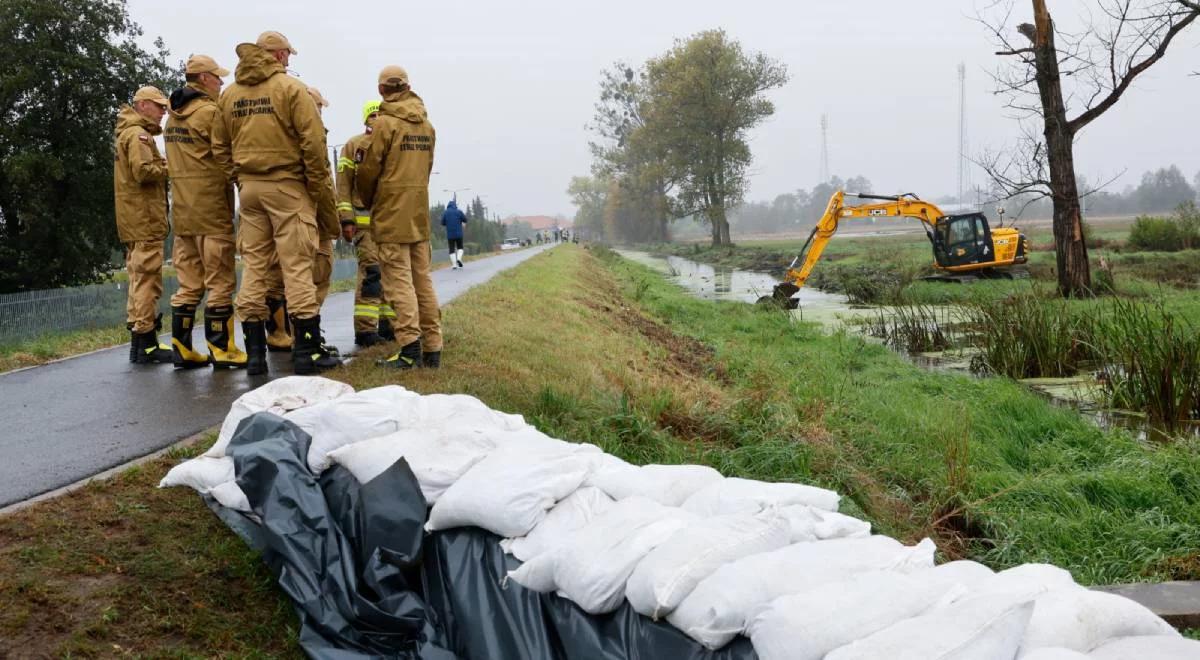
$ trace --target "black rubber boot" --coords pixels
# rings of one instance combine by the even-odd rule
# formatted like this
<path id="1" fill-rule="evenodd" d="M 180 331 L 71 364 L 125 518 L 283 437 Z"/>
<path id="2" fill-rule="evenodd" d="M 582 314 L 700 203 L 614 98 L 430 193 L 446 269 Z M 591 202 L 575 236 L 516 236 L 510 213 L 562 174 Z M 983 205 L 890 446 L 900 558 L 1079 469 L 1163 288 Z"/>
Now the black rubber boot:
<path id="1" fill-rule="evenodd" d="M 336 367 L 341 364 L 341 359 L 330 352 L 337 348 L 324 346 L 320 328 L 320 315 L 310 318 L 306 319 L 292 318 L 292 325 L 295 331 L 294 340 L 294 348 L 292 353 L 294 373 L 298 375 L 307 375 L 322 372 Z"/>
<path id="2" fill-rule="evenodd" d="M 244 321 L 242 325 L 246 347 L 247 361 L 246 366 L 248 375 L 259 375 L 268 373 L 268 365 L 266 357 L 267 349 L 267 335 L 264 321 Z"/>
<path id="3" fill-rule="evenodd" d="M 235 345 L 234 334 L 233 308 L 229 306 L 209 307 L 205 309 L 205 329 L 206 341 L 210 354 L 211 365 L 215 368 L 246 368 L 248 364 L 248 356 Z"/>
<path id="4" fill-rule="evenodd" d="M 168 364 L 173 363 L 172 350 L 159 342 L 156 329 L 142 333 L 132 333 L 135 352 L 135 363 L 142 364 Z"/>
<path id="5" fill-rule="evenodd" d="M 139 343 L 136 338 L 132 330 L 135 325 L 131 322 L 127 322 L 126 327 L 131 336 L 129 356 L 129 363 L 137 363 L 137 355 Z"/>
<path id="6" fill-rule="evenodd" d="M 285 299 L 277 299 L 267 298 L 269 314 L 265 324 L 267 335 L 267 349 L 273 352 L 288 352 L 292 350 L 294 341 L 292 324 L 288 312 L 287 304 Z"/>
<path id="7" fill-rule="evenodd" d="M 403 346 L 398 352 L 387 358 L 376 362 L 377 365 L 396 369 L 405 370 L 414 368 L 420 365 L 422 358 L 421 348 L 419 340 L 416 340 Z"/>
<path id="8" fill-rule="evenodd" d="M 383 341 L 393 342 L 396 340 L 395 333 L 389 318 L 381 317 L 378 326 L 378 335 Z"/>
<path id="9" fill-rule="evenodd" d="M 368 347 L 383 343 L 385 341 L 380 335 L 375 332 L 355 332 L 355 346 Z"/>
<path id="10" fill-rule="evenodd" d="M 441 351 L 426 352 L 423 352 L 421 358 L 421 365 L 423 368 L 436 369 L 440 368 L 440 361 Z"/>
<path id="11" fill-rule="evenodd" d="M 196 305 L 180 305 L 172 307 L 172 346 L 173 364 L 176 369 L 191 369 L 208 366 L 209 362 L 208 356 L 194 351 L 192 344 L 192 338 L 196 309 Z"/>

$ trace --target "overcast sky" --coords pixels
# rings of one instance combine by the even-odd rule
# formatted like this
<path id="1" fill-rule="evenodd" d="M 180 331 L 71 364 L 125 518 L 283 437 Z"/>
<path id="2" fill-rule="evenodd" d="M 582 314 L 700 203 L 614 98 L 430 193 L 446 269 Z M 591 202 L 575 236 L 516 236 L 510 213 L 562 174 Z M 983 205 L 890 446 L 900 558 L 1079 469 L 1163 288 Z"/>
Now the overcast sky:
<path id="1" fill-rule="evenodd" d="M 290 67 L 333 103 L 324 116 L 334 145 L 360 130 L 360 106 L 375 95 L 376 74 L 384 64 L 406 66 L 415 91 L 424 98 L 439 136 L 430 196 L 445 199 L 444 189 L 467 188 L 503 215 L 574 214 L 565 190 L 571 175 L 589 173 L 588 132 L 600 71 L 616 60 L 639 63 L 670 48 L 674 40 L 708 28 L 723 28 L 746 47 L 782 60 L 789 66 L 791 82 L 772 94 L 777 113 L 752 134 L 754 159 L 749 200 L 764 199 L 817 183 L 820 160 L 820 115 L 829 115 L 830 170 L 837 176 L 865 175 L 879 191 L 911 190 L 931 199 L 957 190 L 958 110 L 957 65 L 967 65 L 968 125 L 972 153 L 1009 144 L 1018 134 L 989 78 L 999 60 L 970 0 L 863 0 L 844 2 L 607 0 L 603 2 L 446 0 L 422 3 L 292 0 L 288 2 L 129 0 L 130 15 L 146 30 L 146 41 L 162 35 L 176 60 L 204 52 L 231 70 L 236 66 L 235 45 L 271 28 L 285 33 L 299 52 Z M 1112 187 L 1136 184 L 1144 170 L 1177 163 L 1190 182 L 1200 169 L 1200 79 L 1188 73 L 1200 69 L 1200 26 L 1193 26 L 1114 108 L 1081 134 L 1076 151 L 1078 171 L 1093 180 L 1125 173 Z M 1083 0 L 1051 0 L 1050 8 L 1061 26 L 1071 20 Z M 1029 0 L 1016 1 L 1016 17 L 1032 20 Z"/>

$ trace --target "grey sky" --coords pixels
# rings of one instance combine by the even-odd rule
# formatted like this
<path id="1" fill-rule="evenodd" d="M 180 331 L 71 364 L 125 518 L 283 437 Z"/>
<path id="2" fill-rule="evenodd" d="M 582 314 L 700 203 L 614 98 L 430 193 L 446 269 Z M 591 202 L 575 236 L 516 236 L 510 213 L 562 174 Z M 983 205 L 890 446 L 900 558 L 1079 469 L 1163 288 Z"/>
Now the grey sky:
<path id="1" fill-rule="evenodd" d="M 381 66 L 395 62 L 408 68 L 414 89 L 425 99 L 439 137 L 431 196 L 443 199 L 442 189 L 469 187 L 500 214 L 574 214 L 564 189 L 572 175 L 589 173 L 586 124 L 591 118 L 600 71 L 617 59 L 638 63 L 671 47 L 674 39 L 720 26 L 749 49 L 761 51 L 788 63 L 792 80 L 773 95 L 777 114 L 753 134 L 754 163 L 750 199 L 765 199 L 816 183 L 819 165 L 819 116 L 829 114 L 830 171 L 841 176 L 866 175 L 879 191 L 911 190 L 929 198 L 955 192 L 957 183 L 958 62 L 967 65 L 969 129 L 972 152 L 1005 145 L 1018 134 L 1016 123 L 1008 119 L 987 75 L 999 61 L 970 0 L 860 0 L 856 2 L 677 1 L 611 0 L 604 2 L 447 0 L 435 3 L 209 0 L 205 2 L 129 0 L 130 12 L 149 38 L 163 36 L 176 59 L 204 52 L 233 70 L 235 45 L 271 28 L 283 32 L 298 50 L 291 68 L 333 102 L 325 117 L 333 145 L 360 130 L 360 105 L 375 95 L 375 77 Z M 1126 172 L 1112 187 L 1136 184 L 1143 170 L 1176 163 L 1190 180 L 1200 169 L 1199 78 L 1187 74 L 1200 68 L 1200 27 L 1193 26 L 1111 111 L 1083 132 L 1076 150 L 1079 172 L 1093 180 Z M 1062 25 L 1084 0 L 1054 0 L 1049 5 Z M 1016 1 L 1016 17 L 1030 21 L 1029 0 Z"/>

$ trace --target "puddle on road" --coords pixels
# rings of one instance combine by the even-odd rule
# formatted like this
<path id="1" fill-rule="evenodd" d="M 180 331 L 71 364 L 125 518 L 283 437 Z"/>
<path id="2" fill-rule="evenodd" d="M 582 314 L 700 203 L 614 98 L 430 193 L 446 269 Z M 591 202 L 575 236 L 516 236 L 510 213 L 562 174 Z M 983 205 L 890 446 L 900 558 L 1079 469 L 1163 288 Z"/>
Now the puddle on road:
<path id="1" fill-rule="evenodd" d="M 770 293 L 779 280 L 769 274 L 716 267 L 675 256 L 662 256 L 634 250 L 616 250 L 623 257 L 656 270 L 697 297 L 707 300 L 722 300 L 752 303 Z M 1102 429 L 1126 429 L 1144 442 L 1164 438 L 1162 431 L 1153 428 L 1143 415 L 1135 412 L 1107 410 L 1100 408 L 1100 384 L 1092 374 L 1071 377 L 1022 379 L 1018 381 L 1054 405 L 1072 409 Z M 849 304 L 845 295 L 827 293 L 814 288 L 804 288 L 797 294 L 800 304 L 793 314 L 800 320 L 819 323 L 830 331 L 845 328 L 872 343 L 886 343 L 868 333 L 870 322 L 888 314 L 886 308 Z M 910 353 L 896 350 L 919 367 L 932 371 L 972 375 L 971 362 L 981 352 L 977 348 L 966 346 L 935 352 Z M 1200 436 L 1200 425 L 1193 425 L 1189 430 L 1192 435 Z M 939 313 L 947 309 L 938 307 Z"/>

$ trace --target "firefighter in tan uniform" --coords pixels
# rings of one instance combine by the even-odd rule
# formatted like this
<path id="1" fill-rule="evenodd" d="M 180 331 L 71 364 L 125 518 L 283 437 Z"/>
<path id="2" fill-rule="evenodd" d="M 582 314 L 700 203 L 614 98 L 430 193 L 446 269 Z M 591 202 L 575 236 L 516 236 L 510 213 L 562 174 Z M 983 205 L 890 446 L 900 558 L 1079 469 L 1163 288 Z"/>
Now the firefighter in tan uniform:
<path id="1" fill-rule="evenodd" d="M 225 164 L 240 187 L 241 214 L 238 241 L 242 252 L 243 280 L 236 302 L 246 338 L 249 374 L 266 373 L 266 321 L 269 311 L 266 301 L 272 259 L 278 259 L 294 332 L 293 367 L 296 374 L 309 374 L 335 367 L 341 363 L 322 346 L 319 309 L 312 273 L 320 223 L 338 224 L 325 149 L 324 127 L 305 85 L 285 71 L 294 50 L 286 38 L 277 32 L 265 32 L 253 43 L 239 43 L 235 82 L 219 97 L 219 119 L 214 130 L 213 151 L 219 162 Z"/>
<path id="2" fill-rule="evenodd" d="M 269 271 L 267 300 L 268 316 L 265 323 L 267 334 L 267 350 L 273 352 L 291 352 L 293 345 L 293 336 L 283 284 L 282 270 L 278 259 L 272 261 Z M 322 225 L 319 231 L 320 236 L 312 270 L 318 305 L 322 306 L 329 292 L 334 260 L 334 243 L 337 237 L 331 225 Z M 311 86 L 306 88 L 315 103 L 320 114 L 329 104 L 317 88 Z M 341 357 L 338 349 L 325 343 L 323 336 L 322 344 L 334 357 Z"/>
<path id="3" fill-rule="evenodd" d="M 313 276 L 318 306 L 323 305 L 330 288 L 334 257 L 334 244 L 340 234 L 340 227 L 335 223 L 323 223 L 319 228 L 319 240 L 313 266 Z M 330 105 L 317 88 L 309 86 L 307 90 L 317 107 L 319 115 L 323 114 L 323 109 Z M 323 133 L 323 152 L 328 154 L 327 139 L 327 131 L 322 123 Z M 333 185 L 333 181 L 331 177 L 328 184 Z"/>
<path id="4" fill-rule="evenodd" d="M 180 288 L 172 297 L 172 348 L 175 367 L 185 369 L 212 365 L 216 368 L 245 368 L 248 357 L 234 344 L 233 295 L 236 288 L 233 187 L 224 170 L 211 153 L 212 128 L 217 116 L 217 100 L 227 71 L 206 55 L 194 55 L 187 61 L 185 70 L 187 85 L 171 94 L 171 107 L 164 137 L 172 184 L 174 236 L 173 259 Z M 202 354 L 192 348 L 192 332 L 197 308 L 207 289 L 208 297 L 205 318 L 205 336 L 210 354 Z"/>
<path id="5" fill-rule="evenodd" d="M 381 266 L 384 298 L 391 304 L 396 314 L 394 329 L 401 350 L 378 364 L 400 369 L 422 366 L 433 368 L 439 367 L 442 347 L 440 312 L 430 276 L 431 257 L 428 188 L 436 137 L 422 100 L 410 88 L 408 74 L 399 66 L 387 66 L 381 72 L 377 83 L 383 102 L 368 145 L 358 163 L 356 186 L 363 202 L 372 212 L 372 233 L 376 243 Z"/>
<path id="6" fill-rule="evenodd" d="M 370 232 L 371 222 L 370 211 L 363 205 L 361 197 L 353 187 L 357 168 L 356 155 L 365 154 L 374 122 L 378 114 L 381 101 L 369 101 L 363 106 L 364 133 L 352 137 L 343 145 L 337 164 L 337 178 L 338 209 L 343 238 L 355 245 L 358 265 L 355 292 L 354 315 L 355 345 L 366 347 L 396 339 L 390 323 L 396 316 L 390 306 L 383 302 L 381 274 L 376 246 Z"/>
<path id="7" fill-rule="evenodd" d="M 172 363 L 171 349 L 159 343 L 157 332 L 161 327 L 161 316 L 156 313 L 162 291 L 162 266 L 168 226 L 167 215 L 167 163 L 158 150 L 154 137 L 162 132 L 161 123 L 169 102 L 158 88 L 147 86 L 137 90 L 131 104 L 119 109 L 115 131 L 114 190 L 117 231 L 126 251 L 126 265 L 129 281 L 127 304 L 127 326 L 131 333 L 130 361 L 137 363 Z"/>

